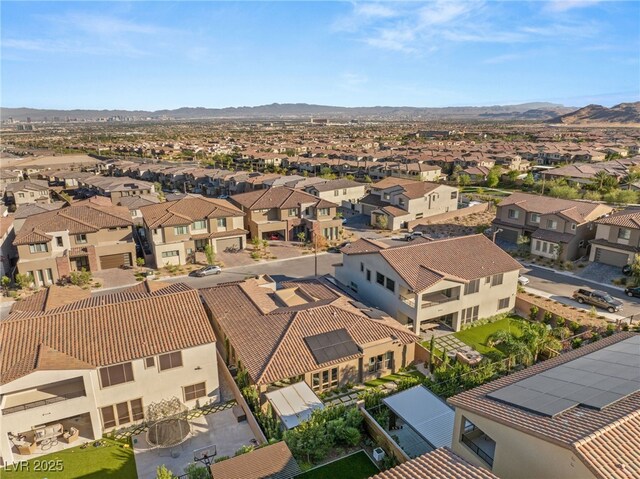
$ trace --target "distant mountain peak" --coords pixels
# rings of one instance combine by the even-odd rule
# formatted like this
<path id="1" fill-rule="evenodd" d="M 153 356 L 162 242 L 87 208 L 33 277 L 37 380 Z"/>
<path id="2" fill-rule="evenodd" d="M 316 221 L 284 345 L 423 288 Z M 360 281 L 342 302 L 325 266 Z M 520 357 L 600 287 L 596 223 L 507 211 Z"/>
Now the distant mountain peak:
<path id="1" fill-rule="evenodd" d="M 561 124 L 578 125 L 598 124 L 602 123 L 619 124 L 640 124 L 640 102 L 633 102 L 631 103 L 621 103 L 610 108 L 605 107 L 597 104 L 591 104 L 572 112 L 557 117 L 549 120 L 549 123 Z"/>

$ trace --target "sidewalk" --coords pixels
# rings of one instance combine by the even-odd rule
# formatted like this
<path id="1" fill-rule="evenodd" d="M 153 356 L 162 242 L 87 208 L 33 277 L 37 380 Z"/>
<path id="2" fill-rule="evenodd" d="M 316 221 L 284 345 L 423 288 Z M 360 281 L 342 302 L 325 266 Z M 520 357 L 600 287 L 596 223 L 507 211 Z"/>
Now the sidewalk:
<path id="1" fill-rule="evenodd" d="M 617 285 L 612 284 L 608 284 L 604 285 L 601 281 L 592 280 L 579 275 L 573 272 L 557 270 L 557 269 L 532 263 L 519 262 L 525 267 L 528 268 L 537 268 L 546 270 L 552 272 L 556 274 L 567 276 L 575 279 L 593 284 L 599 287 L 605 286 L 610 288 L 619 290 L 620 291 L 624 291 L 625 288 Z"/>

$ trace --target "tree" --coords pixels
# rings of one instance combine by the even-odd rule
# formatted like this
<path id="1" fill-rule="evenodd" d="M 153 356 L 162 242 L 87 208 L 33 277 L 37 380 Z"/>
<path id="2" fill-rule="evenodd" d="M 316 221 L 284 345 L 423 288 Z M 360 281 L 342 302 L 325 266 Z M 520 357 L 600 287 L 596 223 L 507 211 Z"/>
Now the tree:
<path id="1" fill-rule="evenodd" d="M 533 356 L 527 344 L 508 330 L 499 330 L 489 336 L 490 342 L 493 345 L 500 344 L 500 349 L 506 354 L 510 361 L 514 360 L 519 363 L 530 365 L 532 361 Z"/>
<path id="2" fill-rule="evenodd" d="M 378 214 L 376 215 L 375 216 L 375 227 L 379 228 L 380 229 L 386 229 L 388 225 L 388 220 L 386 215 Z"/>
<path id="3" fill-rule="evenodd" d="M 515 183 L 520 173 L 516 170 L 510 170 L 507 174 L 508 178 L 511 183 Z"/>
<path id="4" fill-rule="evenodd" d="M 486 183 L 487 187 L 493 188 L 497 186 L 498 186 L 500 179 L 500 174 L 501 170 L 499 166 L 495 166 L 490 169 L 490 170 L 487 176 Z"/>
<path id="5" fill-rule="evenodd" d="M 613 176 L 603 170 L 599 170 L 594 176 L 594 180 L 598 186 L 598 191 L 604 192 L 608 192 L 615 188 L 617 184 L 617 179 Z"/>
<path id="6" fill-rule="evenodd" d="M 522 332 L 521 336 L 518 339 L 526 344 L 531 354 L 534 363 L 538 360 L 539 354 L 546 349 L 557 351 L 561 348 L 561 343 L 552 334 L 551 329 L 544 324 L 521 321 L 520 325 Z"/>
<path id="7" fill-rule="evenodd" d="M 15 283 L 18 288 L 23 289 L 29 287 L 33 282 L 33 278 L 30 274 L 29 274 L 20 273 L 16 274 L 14 279 Z"/>
<path id="8" fill-rule="evenodd" d="M 535 180 L 533 175 L 530 171 L 526 176 L 523 181 L 523 185 L 528 188 L 530 188 L 534 186 L 535 182 Z"/>
<path id="9" fill-rule="evenodd" d="M 636 170 L 630 170 L 627 174 L 620 182 L 621 185 L 626 186 L 626 189 L 629 190 L 633 184 L 640 181 L 640 172 Z"/>
<path id="10" fill-rule="evenodd" d="M 631 273 L 636 285 L 640 284 L 640 254 L 635 254 L 633 262 L 631 264 Z"/>
<path id="11" fill-rule="evenodd" d="M 143 267 L 145 264 L 145 259 L 143 258 L 136 258 L 136 265 L 139 267 Z"/>
<path id="12" fill-rule="evenodd" d="M 82 287 L 88 285 L 92 280 L 92 276 L 91 272 L 86 270 L 86 268 L 82 268 L 81 271 L 77 271 L 71 272 L 70 277 L 70 281 L 73 285 Z"/>
<path id="13" fill-rule="evenodd" d="M 210 475 L 208 470 L 204 467 L 200 465 L 195 463 L 191 463 L 186 467 L 185 471 L 189 479 L 210 479 Z"/>
<path id="14" fill-rule="evenodd" d="M 468 186 L 471 182 L 470 176 L 467 173 L 463 173 L 457 176 L 457 184 L 462 187 Z"/>
<path id="15" fill-rule="evenodd" d="M 215 263 L 216 257 L 215 253 L 212 248 L 211 244 L 207 244 L 204 249 L 205 254 L 207 262 L 207 264 L 212 265 Z"/>
<path id="16" fill-rule="evenodd" d="M 10 283 L 11 285 L 11 280 L 8 276 L 4 275 L 1 279 L 1 285 L 4 291 L 6 292 L 8 290 Z"/>
<path id="17" fill-rule="evenodd" d="M 371 183 L 373 182 L 371 177 L 369 175 L 365 175 L 364 178 L 364 182 L 367 183 Z"/>
<path id="18" fill-rule="evenodd" d="M 307 237 L 307 236 L 305 232 L 298 232 L 296 236 L 299 242 L 305 242 Z"/>
<path id="19" fill-rule="evenodd" d="M 603 197 L 604 200 L 609 203 L 626 204 L 633 204 L 637 203 L 638 199 L 638 192 L 631 190 L 614 190 L 605 194 Z"/>
<path id="20" fill-rule="evenodd" d="M 174 479 L 175 477 L 173 473 L 164 465 L 160 465 L 156 470 L 156 479 Z"/>
<path id="21" fill-rule="evenodd" d="M 583 196 L 583 199 L 593 201 L 599 201 L 602 199 L 602 195 L 599 192 L 595 191 L 586 191 Z"/>
<path id="22" fill-rule="evenodd" d="M 565 199 L 574 199 L 578 198 L 579 194 L 577 189 L 568 185 L 555 185 L 550 188 L 549 192 L 549 196 Z"/>

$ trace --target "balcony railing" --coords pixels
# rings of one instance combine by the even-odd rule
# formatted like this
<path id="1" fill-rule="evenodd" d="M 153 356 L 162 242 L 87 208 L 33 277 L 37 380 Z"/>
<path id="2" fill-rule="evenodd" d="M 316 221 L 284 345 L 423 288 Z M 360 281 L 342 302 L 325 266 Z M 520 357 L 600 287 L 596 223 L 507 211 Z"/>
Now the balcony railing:
<path id="1" fill-rule="evenodd" d="M 86 396 L 85 390 L 80 390 L 72 392 L 61 394 L 53 397 L 42 400 L 31 402 L 16 406 L 6 408 L 2 410 L 2 414 L 6 415 L 23 411 L 68 400 L 80 397 Z"/>
<path id="2" fill-rule="evenodd" d="M 399 299 L 404 303 L 413 308 L 415 307 L 415 300 L 413 299 L 408 298 L 402 295 L 399 295 Z"/>
<path id="3" fill-rule="evenodd" d="M 451 297 L 448 297 L 444 295 L 437 295 L 439 296 L 434 296 L 427 299 L 423 299 L 421 306 L 422 309 L 441 304 L 453 301 L 457 301 L 459 299 L 459 295 L 455 295 Z"/>
<path id="4" fill-rule="evenodd" d="M 468 447 L 479 457 L 492 468 L 494 459 L 494 458 L 486 452 L 481 449 L 467 434 L 462 434 L 462 442 Z"/>

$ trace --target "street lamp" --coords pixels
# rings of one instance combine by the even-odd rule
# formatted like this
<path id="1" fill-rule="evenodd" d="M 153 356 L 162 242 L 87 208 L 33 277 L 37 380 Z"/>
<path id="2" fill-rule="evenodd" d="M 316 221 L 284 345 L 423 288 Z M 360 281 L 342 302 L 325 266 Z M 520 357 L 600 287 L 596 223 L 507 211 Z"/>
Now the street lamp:
<path id="1" fill-rule="evenodd" d="M 503 232 L 503 229 L 499 228 L 493 234 L 492 238 L 492 242 L 495 243 L 496 241 L 496 237 L 498 233 Z"/>

